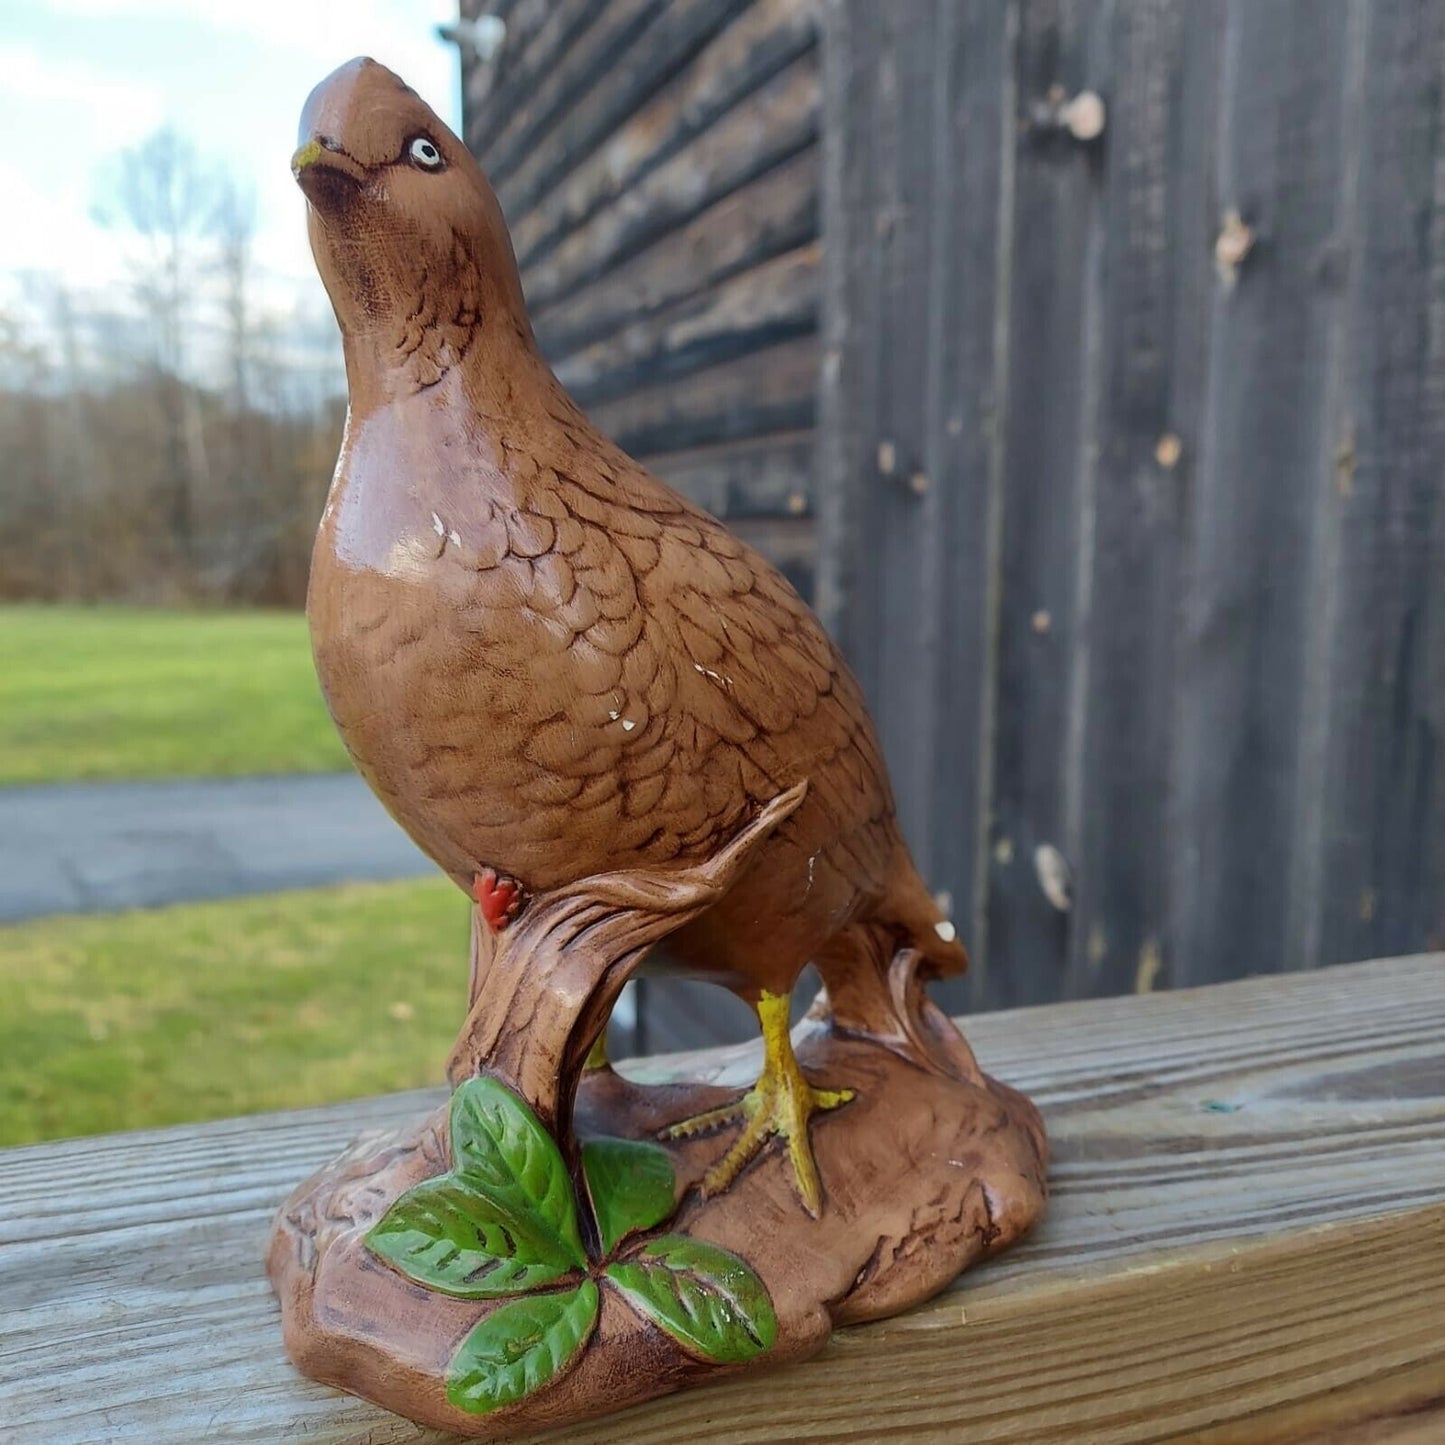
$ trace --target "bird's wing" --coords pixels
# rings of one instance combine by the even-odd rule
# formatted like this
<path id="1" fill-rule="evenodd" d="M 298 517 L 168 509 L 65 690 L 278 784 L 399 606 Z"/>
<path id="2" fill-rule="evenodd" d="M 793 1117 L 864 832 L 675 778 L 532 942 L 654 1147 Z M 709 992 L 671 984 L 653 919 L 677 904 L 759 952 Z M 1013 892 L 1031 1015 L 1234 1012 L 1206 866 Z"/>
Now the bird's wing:
<path id="1" fill-rule="evenodd" d="M 892 812 L 886 775 L 858 688 L 817 619 L 780 574 L 714 519 L 629 465 L 598 482 L 540 467 L 515 511 L 495 506 L 478 557 L 484 571 L 499 568 L 507 574 L 478 587 L 463 619 L 524 680 L 530 726 L 513 736 L 526 832 L 540 847 L 585 827 L 605 831 L 616 853 L 637 852 L 656 860 L 712 852 L 757 808 L 803 777 L 838 841 L 836 864 L 865 882 L 883 866 L 878 841 L 869 839 L 869 825 Z"/>

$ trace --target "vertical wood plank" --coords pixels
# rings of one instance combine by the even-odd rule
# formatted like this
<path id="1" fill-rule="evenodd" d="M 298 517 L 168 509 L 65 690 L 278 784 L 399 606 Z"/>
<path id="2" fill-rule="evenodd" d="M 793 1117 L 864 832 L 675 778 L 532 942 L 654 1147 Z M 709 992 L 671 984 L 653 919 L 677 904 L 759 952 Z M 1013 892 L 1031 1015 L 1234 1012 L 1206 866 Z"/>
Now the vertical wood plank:
<path id="1" fill-rule="evenodd" d="M 1088 636 L 1089 667 L 1074 696 L 1083 718 L 1070 719 L 1080 746 L 1066 757 L 1066 789 L 1076 815 L 1066 832 L 1079 840 L 1065 992 L 1071 995 L 1127 992 L 1161 982 L 1168 918 L 1170 827 L 1168 780 L 1173 744 L 1176 637 L 1190 486 L 1197 458 L 1214 271 L 1207 244 L 1216 210 L 1213 184 L 1222 8 L 1184 0 L 1137 0 L 1116 10 L 1110 42 L 1115 59 L 1107 112 L 1101 317 L 1091 584 L 1088 616 L 1077 620 Z"/>
<path id="2" fill-rule="evenodd" d="M 1011 323 L 1002 507 L 1001 602 L 997 619 L 997 713 L 993 745 L 988 869 L 987 968 L 979 1001 L 996 1007 L 1058 997 L 1064 980 L 1072 919 L 1064 874 L 1047 867 L 1055 858 L 1075 867 L 1079 852 L 1077 811 L 1069 806 L 1067 760 L 1079 708 L 1076 694 L 1086 673 L 1093 497 L 1097 484 L 1097 403 L 1103 230 L 1099 199 L 1109 155 L 1105 146 L 1082 147 L 1067 134 L 1032 123 L 1048 95 L 1110 90 L 1109 23 L 1113 7 L 1107 0 L 1033 0 L 1023 8 L 1017 60 L 1019 129 L 1014 194 Z"/>
<path id="3" fill-rule="evenodd" d="M 1354 315 L 1345 405 L 1330 426 L 1335 452 L 1330 491 L 1341 514 L 1329 695 L 1331 740 L 1322 788 L 1323 858 L 1316 940 L 1307 963 L 1354 959 L 1371 949 L 1414 953 L 1445 937 L 1445 10 L 1409 0 L 1376 0 L 1368 7 L 1368 42 L 1364 56 L 1358 250 L 1351 259 Z"/>
<path id="4" fill-rule="evenodd" d="M 1445 43 L 1445 12 L 1407 0 L 823 0 L 824 340 L 820 385 L 818 603 L 862 677 L 881 729 L 909 842 L 975 952 L 973 985 L 947 1002 L 996 1005 L 1220 978 L 1445 943 Z M 777 253 L 767 230 L 775 211 L 790 247 L 812 237 L 806 201 L 765 207 L 764 230 L 724 268 L 701 266 L 716 238 L 675 201 L 707 156 L 787 156 L 776 176 L 739 175 L 773 198 L 810 167 L 811 90 L 781 110 L 763 108 L 783 75 L 745 92 L 673 155 L 682 131 L 658 132 L 660 165 L 635 158 L 619 193 L 555 233 L 528 278 L 550 337 L 611 338 L 624 307 L 604 296 L 667 261 L 668 304 L 711 317 L 711 298 L 687 295 L 686 254 L 721 308 L 762 284 L 737 273 Z M 612 11 L 593 0 L 516 0 L 502 67 L 468 104 L 469 136 L 503 137 L 517 176 L 555 177 L 598 149 L 607 126 L 658 87 L 621 67 L 654 30 L 627 29 L 649 0 Z M 782 373 L 762 366 L 652 396 L 610 371 L 617 425 L 655 446 L 689 446 L 714 435 L 713 393 L 742 449 L 761 423 L 809 428 L 807 406 L 769 420 Z M 1087 147 L 1039 121 L 1048 99 L 1088 87 L 1108 101 L 1105 135 Z M 721 21 L 692 5 L 666 17 L 682 57 Z M 1237 266 L 1217 266 L 1215 240 L 1233 209 L 1252 241 Z M 578 144 L 557 157 L 533 158 L 523 139 L 572 127 Z M 687 116 L 686 69 L 657 60 L 658 83 Z M 555 89 L 558 75 L 597 81 L 577 106 Z M 659 377 L 686 367 L 668 344 L 656 356 Z M 1039 847 L 1065 866 L 1040 887 Z"/>
<path id="5" fill-rule="evenodd" d="M 985 851 L 989 787 L 984 769 L 994 706 L 992 649 L 1000 562 L 999 551 L 1007 309 L 1000 302 L 1000 280 L 1007 277 L 1015 104 L 1014 53 L 1019 25 L 1019 5 L 993 2 L 960 6 L 938 43 L 941 100 L 937 107 L 934 243 L 930 281 L 930 371 L 923 470 L 936 513 L 919 519 L 934 587 L 933 670 L 928 691 L 914 702 L 932 711 L 927 777 L 920 778 L 922 860 L 973 951 L 972 978 L 939 986 L 940 1002 L 955 1012 L 984 994 L 991 961 L 982 911 L 980 852 Z M 895 555 L 893 612 L 899 627 L 908 626 L 907 559 Z M 908 755 L 909 740 L 894 734 L 893 754 Z"/>
<path id="6" fill-rule="evenodd" d="M 862 221 L 871 208 L 872 188 L 867 163 L 876 76 L 879 18 L 875 7 L 849 0 L 825 0 L 821 11 L 820 226 L 824 252 L 820 322 L 821 363 L 817 415 L 817 469 L 820 482 L 818 503 L 820 548 L 815 606 L 828 630 L 846 646 L 862 524 L 863 460 L 870 431 L 864 406 L 876 365 L 868 340 L 876 315 L 875 249 Z"/>
<path id="7" fill-rule="evenodd" d="M 978 765 L 986 616 L 988 455 L 993 383 L 995 249 L 1005 43 L 1011 7 L 922 0 L 886 7 L 856 2 L 832 7 L 825 42 L 825 316 L 828 320 L 821 398 L 824 535 L 819 597 L 869 695 L 889 762 L 903 826 L 924 874 L 948 899 L 965 937 L 972 936 L 973 835 L 979 808 Z"/>
<path id="8" fill-rule="evenodd" d="M 1305 640 L 1315 599 L 1322 484 L 1333 464 L 1327 397 L 1342 294 L 1336 234 L 1341 224 L 1347 0 L 1233 0 L 1227 10 L 1218 186 L 1221 211 L 1237 211 L 1255 238 L 1239 266 L 1216 281 L 1207 408 L 1194 501 L 1192 562 L 1179 653 L 1171 885 L 1170 983 L 1191 983 L 1274 969 L 1290 952 L 1293 819 L 1312 780 L 1299 767 L 1307 675 Z"/>
<path id="9" fill-rule="evenodd" d="M 933 290 L 936 70 L 941 20 L 934 0 L 908 0 L 876 10 L 875 31 L 865 42 L 863 71 L 842 103 L 863 108 L 860 149 L 850 157 L 866 188 L 849 217 L 867 257 L 860 278 L 869 295 L 852 297 L 868 365 L 848 403 L 857 432 L 850 468 L 859 479 L 860 521 L 844 637 L 849 654 L 873 700 L 904 829 L 917 853 L 924 854 L 933 722 L 933 664 L 938 638 L 936 554 L 925 539 L 938 528 L 938 490 L 917 491 L 913 479 L 924 476 L 933 349 L 929 307 L 942 307 Z"/>

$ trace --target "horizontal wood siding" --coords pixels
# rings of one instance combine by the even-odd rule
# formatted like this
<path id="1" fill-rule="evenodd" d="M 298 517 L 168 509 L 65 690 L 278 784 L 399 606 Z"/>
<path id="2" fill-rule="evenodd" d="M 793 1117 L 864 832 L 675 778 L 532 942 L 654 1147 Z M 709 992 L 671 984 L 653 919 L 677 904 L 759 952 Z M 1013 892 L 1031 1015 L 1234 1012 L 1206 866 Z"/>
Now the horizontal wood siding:
<path id="1" fill-rule="evenodd" d="M 665 479 L 739 526 L 797 583 L 811 591 L 816 547 L 812 479 L 820 273 L 818 132 L 820 69 L 815 6 L 806 0 L 467 0 L 464 14 L 498 14 L 508 25 L 504 43 L 487 64 L 462 49 L 466 139 L 491 177 L 508 218 L 537 335 L 565 384 L 600 426 Z"/>

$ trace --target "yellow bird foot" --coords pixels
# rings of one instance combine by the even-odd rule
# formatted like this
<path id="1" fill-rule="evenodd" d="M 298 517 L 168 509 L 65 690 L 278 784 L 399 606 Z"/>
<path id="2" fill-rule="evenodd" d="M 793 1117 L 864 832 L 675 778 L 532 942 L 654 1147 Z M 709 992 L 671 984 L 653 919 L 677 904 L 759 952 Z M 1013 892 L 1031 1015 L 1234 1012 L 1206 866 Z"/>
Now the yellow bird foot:
<path id="1" fill-rule="evenodd" d="M 839 1107 L 855 1097 L 853 1089 L 821 1089 L 810 1084 L 797 1064 L 788 1030 L 788 998 L 763 991 L 758 1007 L 765 1048 L 764 1067 L 756 1085 L 736 1102 L 680 1121 L 664 1132 L 669 1139 L 687 1138 L 741 1122 L 745 1128 L 724 1156 L 704 1177 L 701 1192 L 705 1198 L 725 1191 L 773 1136 L 786 1140 L 798 1194 L 809 1214 L 816 1218 L 821 1208 L 821 1188 L 808 1136 L 808 1121 L 813 1113 Z"/>

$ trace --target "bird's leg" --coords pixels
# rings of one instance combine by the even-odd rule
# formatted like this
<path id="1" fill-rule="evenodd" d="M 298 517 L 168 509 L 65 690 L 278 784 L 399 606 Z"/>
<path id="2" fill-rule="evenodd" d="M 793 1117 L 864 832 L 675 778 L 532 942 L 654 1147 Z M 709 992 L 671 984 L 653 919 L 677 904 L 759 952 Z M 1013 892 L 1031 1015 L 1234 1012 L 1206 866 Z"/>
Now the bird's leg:
<path id="1" fill-rule="evenodd" d="M 785 1138 L 798 1192 L 809 1213 L 816 1217 L 821 1207 L 821 1190 L 808 1136 L 808 1120 L 814 1112 L 838 1107 L 852 1099 L 855 1091 L 814 1088 L 803 1074 L 793 1051 L 789 1028 L 789 996 L 763 991 L 756 1006 L 764 1041 L 764 1067 L 756 1085 L 737 1102 L 684 1120 L 666 1130 L 667 1138 L 685 1138 L 738 1122 L 745 1124 L 741 1134 L 720 1162 L 707 1173 L 701 1186 L 704 1197 L 724 1192 L 773 1136 Z"/>

